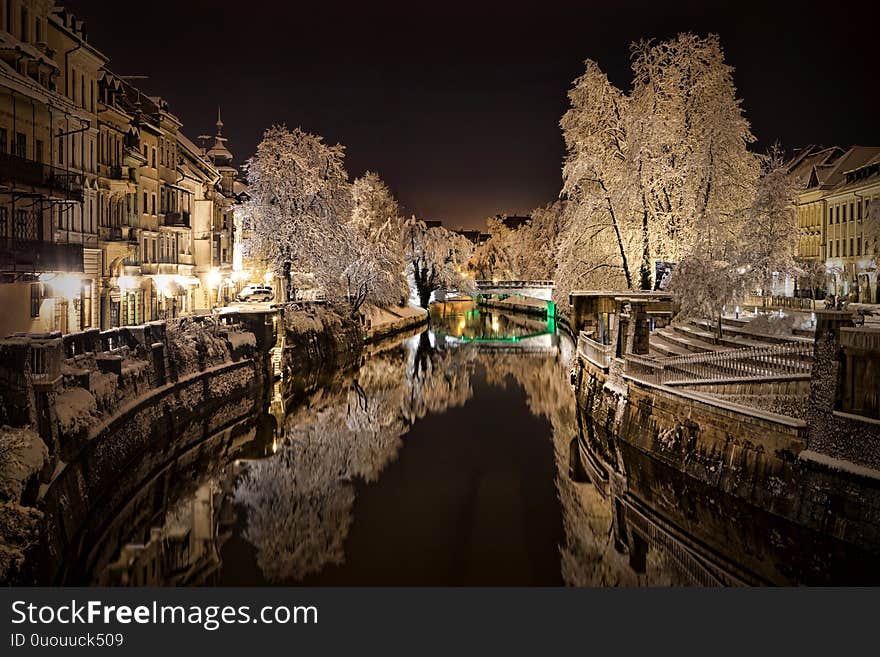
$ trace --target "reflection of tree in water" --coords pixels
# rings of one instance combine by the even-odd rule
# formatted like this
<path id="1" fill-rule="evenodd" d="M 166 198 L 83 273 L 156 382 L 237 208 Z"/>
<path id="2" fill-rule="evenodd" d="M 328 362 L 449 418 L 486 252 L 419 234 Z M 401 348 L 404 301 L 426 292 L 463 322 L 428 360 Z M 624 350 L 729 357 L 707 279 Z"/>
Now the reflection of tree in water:
<path id="1" fill-rule="evenodd" d="M 649 554 L 646 575 L 639 575 L 629 566 L 628 558 L 615 550 L 612 526 L 612 503 L 591 483 L 575 483 L 568 477 L 570 440 L 578 434 L 575 395 L 569 383 L 570 342 L 561 337 L 561 354 L 556 357 L 537 357 L 533 355 L 510 353 L 482 354 L 479 361 L 485 366 L 488 383 L 502 386 L 510 379 L 524 389 L 530 410 L 533 414 L 548 418 L 552 427 L 555 459 L 557 468 L 556 484 L 562 512 L 565 539 L 560 548 L 562 575 L 565 582 L 573 586 L 628 586 L 648 583 L 653 585 L 669 583 L 663 564 L 654 550 Z"/>
<path id="2" fill-rule="evenodd" d="M 397 347 L 368 358 L 352 379 L 316 393 L 285 419 L 285 441 L 273 457 L 253 462 L 239 482 L 235 498 L 248 509 L 245 538 L 257 548 L 257 563 L 269 581 L 297 580 L 344 560 L 344 542 L 351 525 L 355 478 L 372 483 L 397 454 L 408 427 L 429 412 L 440 412 L 453 405 L 461 405 L 473 394 L 470 383 L 471 359 L 467 354 L 451 349 L 433 349 L 426 334 L 407 341 Z"/>

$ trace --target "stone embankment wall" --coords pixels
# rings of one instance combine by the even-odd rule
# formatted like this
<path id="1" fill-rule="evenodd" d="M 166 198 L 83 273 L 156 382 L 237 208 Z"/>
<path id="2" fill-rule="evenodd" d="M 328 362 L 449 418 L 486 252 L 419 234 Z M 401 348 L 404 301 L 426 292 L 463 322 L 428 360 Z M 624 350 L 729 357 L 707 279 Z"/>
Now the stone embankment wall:
<path id="1" fill-rule="evenodd" d="M 880 544 L 880 482 L 877 451 L 880 423 L 869 416 L 845 412 L 846 398 L 841 395 L 848 365 L 839 337 L 841 327 L 820 316 L 812 379 L 770 383 L 771 395 L 756 404 L 753 399 L 767 383 L 730 382 L 678 387 L 658 385 L 622 374 L 623 361 L 615 358 L 606 370 L 578 357 L 574 372 L 579 410 L 585 423 L 583 438 L 588 449 L 627 480 L 625 452 L 635 450 L 695 481 L 732 496 L 747 504 L 817 532 L 871 550 Z M 803 397 L 805 384 L 809 386 L 808 404 L 799 404 L 796 414 L 778 414 L 780 399 Z M 843 329 L 852 318 L 839 318 Z"/>
<path id="2" fill-rule="evenodd" d="M 149 477 L 149 468 L 255 410 L 269 386 L 268 354 L 274 325 L 267 313 L 232 314 L 215 318 L 187 318 L 180 321 L 66 335 L 19 336 L 0 342 L 0 350 L 7 356 L 0 365 L 0 404 L 4 421 L 29 432 L 45 445 L 42 462 L 33 466 L 16 502 L 44 513 L 43 534 L 25 570 L 5 572 L 4 578 L 45 583 L 57 581 L 67 556 L 78 552 L 87 538 L 83 532 L 87 522 L 93 529 L 110 519 L 128 491 L 117 485 L 122 473 L 145 468 L 144 476 Z"/>
<path id="3" fill-rule="evenodd" d="M 363 330 L 360 324 L 352 319 L 341 315 L 321 304 L 291 304 L 284 308 L 283 325 L 284 334 L 282 360 L 282 375 L 286 398 L 305 389 L 310 389 L 325 377 L 353 366 L 359 362 L 364 344 Z"/>

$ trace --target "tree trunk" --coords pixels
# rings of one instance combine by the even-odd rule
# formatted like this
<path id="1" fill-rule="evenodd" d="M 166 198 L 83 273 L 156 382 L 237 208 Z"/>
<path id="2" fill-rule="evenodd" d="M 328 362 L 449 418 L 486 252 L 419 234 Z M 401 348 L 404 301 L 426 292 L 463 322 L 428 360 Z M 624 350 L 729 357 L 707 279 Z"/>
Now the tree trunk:
<path id="1" fill-rule="evenodd" d="M 606 194 L 606 201 L 614 230 L 621 259 L 621 262 L 624 273 L 625 279 L 628 289 L 632 289 L 633 284 L 628 261 L 621 234 L 620 229 L 610 196 L 608 194 L 603 181 L 600 178 L 599 183 L 602 189 Z"/>

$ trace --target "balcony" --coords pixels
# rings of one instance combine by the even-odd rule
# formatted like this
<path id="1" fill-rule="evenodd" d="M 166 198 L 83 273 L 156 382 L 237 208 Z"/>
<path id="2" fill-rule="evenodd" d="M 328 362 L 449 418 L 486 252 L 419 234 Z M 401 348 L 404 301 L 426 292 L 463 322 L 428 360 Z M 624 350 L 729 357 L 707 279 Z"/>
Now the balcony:
<path id="1" fill-rule="evenodd" d="M 54 271 L 71 272 L 83 272 L 83 246 L 76 244 L 63 244 L 34 240 L 19 240 L 8 238 L 0 238 L 0 271 L 30 272 L 32 273 Z"/>
<path id="2" fill-rule="evenodd" d="M 23 186 L 38 189 L 45 189 L 57 195 L 61 195 L 79 202 L 83 201 L 82 175 L 81 174 L 10 154 L 0 154 L 0 180 L 8 181 L 15 187 Z"/>
<path id="3" fill-rule="evenodd" d="M 123 168 L 118 165 L 112 165 L 108 167 L 108 177 L 114 180 L 123 180 L 127 179 L 124 175 Z"/>
<path id="4" fill-rule="evenodd" d="M 190 228 L 190 212 L 166 212 L 164 225 L 172 227 Z"/>

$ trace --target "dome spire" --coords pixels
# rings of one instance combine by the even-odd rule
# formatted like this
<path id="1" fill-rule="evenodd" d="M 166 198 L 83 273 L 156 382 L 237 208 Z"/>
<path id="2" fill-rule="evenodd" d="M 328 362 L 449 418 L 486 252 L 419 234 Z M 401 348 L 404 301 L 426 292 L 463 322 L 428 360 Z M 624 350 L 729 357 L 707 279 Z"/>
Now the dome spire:
<path id="1" fill-rule="evenodd" d="M 223 123 L 221 119 L 221 116 L 220 107 L 218 104 L 218 110 L 216 126 L 217 130 L 217 136 L 218 136 L 222 135 L 222 131 Z"/>

